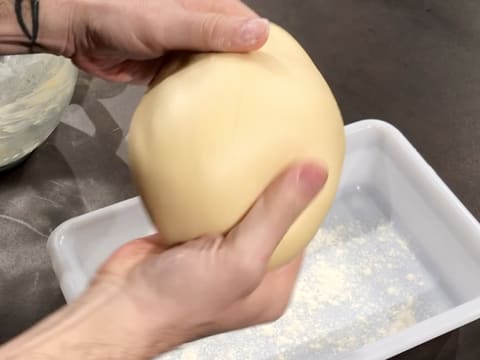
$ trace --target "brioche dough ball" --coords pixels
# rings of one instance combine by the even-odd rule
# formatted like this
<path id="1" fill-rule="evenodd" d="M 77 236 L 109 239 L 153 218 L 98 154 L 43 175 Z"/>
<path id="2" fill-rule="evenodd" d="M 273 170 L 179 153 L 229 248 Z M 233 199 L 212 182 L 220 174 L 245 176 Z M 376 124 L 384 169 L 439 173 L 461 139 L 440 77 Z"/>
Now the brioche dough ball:
<path id="1" fill-rule="evenodd" d="M 274 268 L 286 263 L 303 250 L 314 235 L 332 204 L 339 181 L 344 155 L 345 142 L 342 118 L 334 98 L 327 84 L 307 54 L 291 35 L 276 25 L 272 25 L 269 40 L 261 50 L 247 54 L 191 54 L 175 57 L 145 95 L 134 115 L 129 136 L 129 157 L 133 175 L 147 210 L 162 235 L 162 241 L 172 244 L 192 239 L 207 234 L 225 233 L 240 220 L 271 181 L 291 164 L 303 160 L 317 160 L 328 167 L 329 176 L 324 188 L 289 230 L 271 258 L 269 266 Z"/>

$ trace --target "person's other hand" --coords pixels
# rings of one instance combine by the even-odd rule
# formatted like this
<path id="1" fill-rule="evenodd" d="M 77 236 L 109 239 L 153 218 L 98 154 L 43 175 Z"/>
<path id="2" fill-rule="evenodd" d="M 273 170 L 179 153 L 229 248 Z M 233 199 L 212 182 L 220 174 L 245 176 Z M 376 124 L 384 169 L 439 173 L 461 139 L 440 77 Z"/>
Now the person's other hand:
<path id="1" fill-rule="evenodd" d="M 167 52 L 173 50 L 213 51 L 226 52 L 245 52 L 255 50 L 262 46 L 267 40 L 269 27 L 267 21 L 258 17 L 252 10 L 238 0 L 141 0 L 137 1 L 121 0 L 47 0 L 45 7 L 54 1 L 64 20 L 53 20 L 66 22 L 66 39 L 60 42 L 64 48 L 57 51 L 63 55 L 71 58 L 78 67 L 94 75 L 111 81 L 145 83 L 150 82 L 158 71 L 162 56 Z M 53 16 L 56 9 L 45 9 L 45 20 Z"/>
<path id="2" fill-rule="evenodd" d="M 208 335 L 272 321 L 281 316 L 288 305 L 301 263 L 301 254 L 286 266 L 267 272 L 269 259 L 286 232 L 323 186 L 327 177 L 327 171 L 317 165 L 306 163 L 291 167 L 275 180 L 264 192 L 240 222 L 224 236 L 206 236 L 169 248 L 161 246 L 156 236 L 132 241 L 115 252 L 99 270 L 86 293 L 74 302 L 0 349 L 0 358 L 16 359 L 33 358 L 70 359 L 103 358 L 128 360 L 150 359 L 183 343 Z"/>
<path id="3" fill-rule="evenodd" d="M 136 336 L 145 340 L 144 349 L 149 349 L 152 356 L 182 343 L 204 336 L 272 321 L 281 316 L 288 305 L 301 263 L 301 254 L 286 266 L 267 272 L 268 262 L 277 245 L 291 225 L 320 190 L 327 178 L 326 171 L 316 165 L 308 163 L 292 167 L 279 177 L 266 189 L 240 223 L 224 236 L 205 236 L 168 249 L 161 246 L 156 236 L 140 239 L 127 244 L 114 253 L 97 274 L 91 288 L 93 292 L 115 293 L 116 300 L 123 299 L 120 306 L 111 308 L 102 321 L 108 323 L 108 318 L 118 319 L 120 311 L 127 320 L 121 321 L 124 333 L 135 333 L 137 328 L 142 333 Z"/>
<path id="4" fill-rule="evenodd" d="M 162 323 L 165 309 L 175 320 L 175 328 L 188 339 L 275 320 L 283 313 L 288 304 L 301 262 L 300 255 L 288 265 L 267 273 L 268 261 L 279 242 L 291 225 L 322 187 L 327 177 L 326 171 L 313 164 L 296 165 L 276 179 L 260 197 L 242 221 L 224 236 L 205 236 L 168 249 L 163 248 L 155 236 L 131 242 L 116 252 L 99 271 L 93 286 L 104 283 L 112 283 L 125 293 L 140 311 L 138 317 L 147 328 L 153 326 L 152 333 L 162 333 L 162 329 L 154 329 L 154 323 Z M 155 322 L 156 312 L 160 308 L 159 319 Z"/>

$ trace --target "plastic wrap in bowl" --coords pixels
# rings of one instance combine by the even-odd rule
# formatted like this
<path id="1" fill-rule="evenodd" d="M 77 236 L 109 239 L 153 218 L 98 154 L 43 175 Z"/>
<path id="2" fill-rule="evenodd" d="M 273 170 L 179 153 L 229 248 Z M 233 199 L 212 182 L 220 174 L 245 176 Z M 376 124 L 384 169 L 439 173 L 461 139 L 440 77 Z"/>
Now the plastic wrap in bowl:
<path id="1" fill-rule="evenodd" d="M 0 170 L 19 161 L 36 149 L 53 131 L 59 123 L 62 113 L 71 100 L 77 77 L 78 72 L 74 65 L 67 59 L 51 55 L 41 54 L 32 55 L 10 56 L 0 57 Z"/>

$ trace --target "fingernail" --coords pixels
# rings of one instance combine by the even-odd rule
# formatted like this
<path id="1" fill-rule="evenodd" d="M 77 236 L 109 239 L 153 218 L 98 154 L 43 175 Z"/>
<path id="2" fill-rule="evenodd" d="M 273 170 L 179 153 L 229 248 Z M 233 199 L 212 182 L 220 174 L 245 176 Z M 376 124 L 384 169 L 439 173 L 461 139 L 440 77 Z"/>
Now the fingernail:
<path id="1" fill-rule="evenodd" d="M 251 19 L 246 21 L 241 27 L 239 37 L 240 42 L 244 45 L 250 46 L 255 44 L 263 37 L 268 34 L 269 26 L 269 20 L 262 18 Z"/>
<path id="2" fill-rule="evenodd" d="M 328 172 L 318 164 L 306 164 L 301 167 L 298 177 L 298 183 L 301 185 L 302 189 L 306 195 L 312 197 L 316 195 L 321 189 L 325 184 L 328 177 Z"/>

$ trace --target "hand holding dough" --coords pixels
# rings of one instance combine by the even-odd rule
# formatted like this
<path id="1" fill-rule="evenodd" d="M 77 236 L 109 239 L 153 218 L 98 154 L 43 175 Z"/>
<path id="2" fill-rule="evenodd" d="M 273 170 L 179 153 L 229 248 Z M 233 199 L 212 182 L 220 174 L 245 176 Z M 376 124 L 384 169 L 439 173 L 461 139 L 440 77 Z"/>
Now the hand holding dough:
<path id="1" fill-rule="evenodd" d="M 175 57 L 159 76 L 153 87 L 146 93 L 134 115 L 129 136 L 129 153 L 132 172 L 147 209 L 165 242 L 171 244 L 196 238 L 202 235 L 224 233 L 238 222 L 272 180 L 290 164 L 304 160 L 320 162 L 328 168 L 329 176 L 325 187 L 289 230 L 271 258 L 270 267 L 278 267 L 300 253 L 312 238 L 332 204 L 339 181 L 344 156 L 345 140 L 342 118 L 335 100 L 327 84 L 305 51 L 286 31 L 272 24 L 269 40 L 261 50 L 247 54 L 192 54 Z"/>

